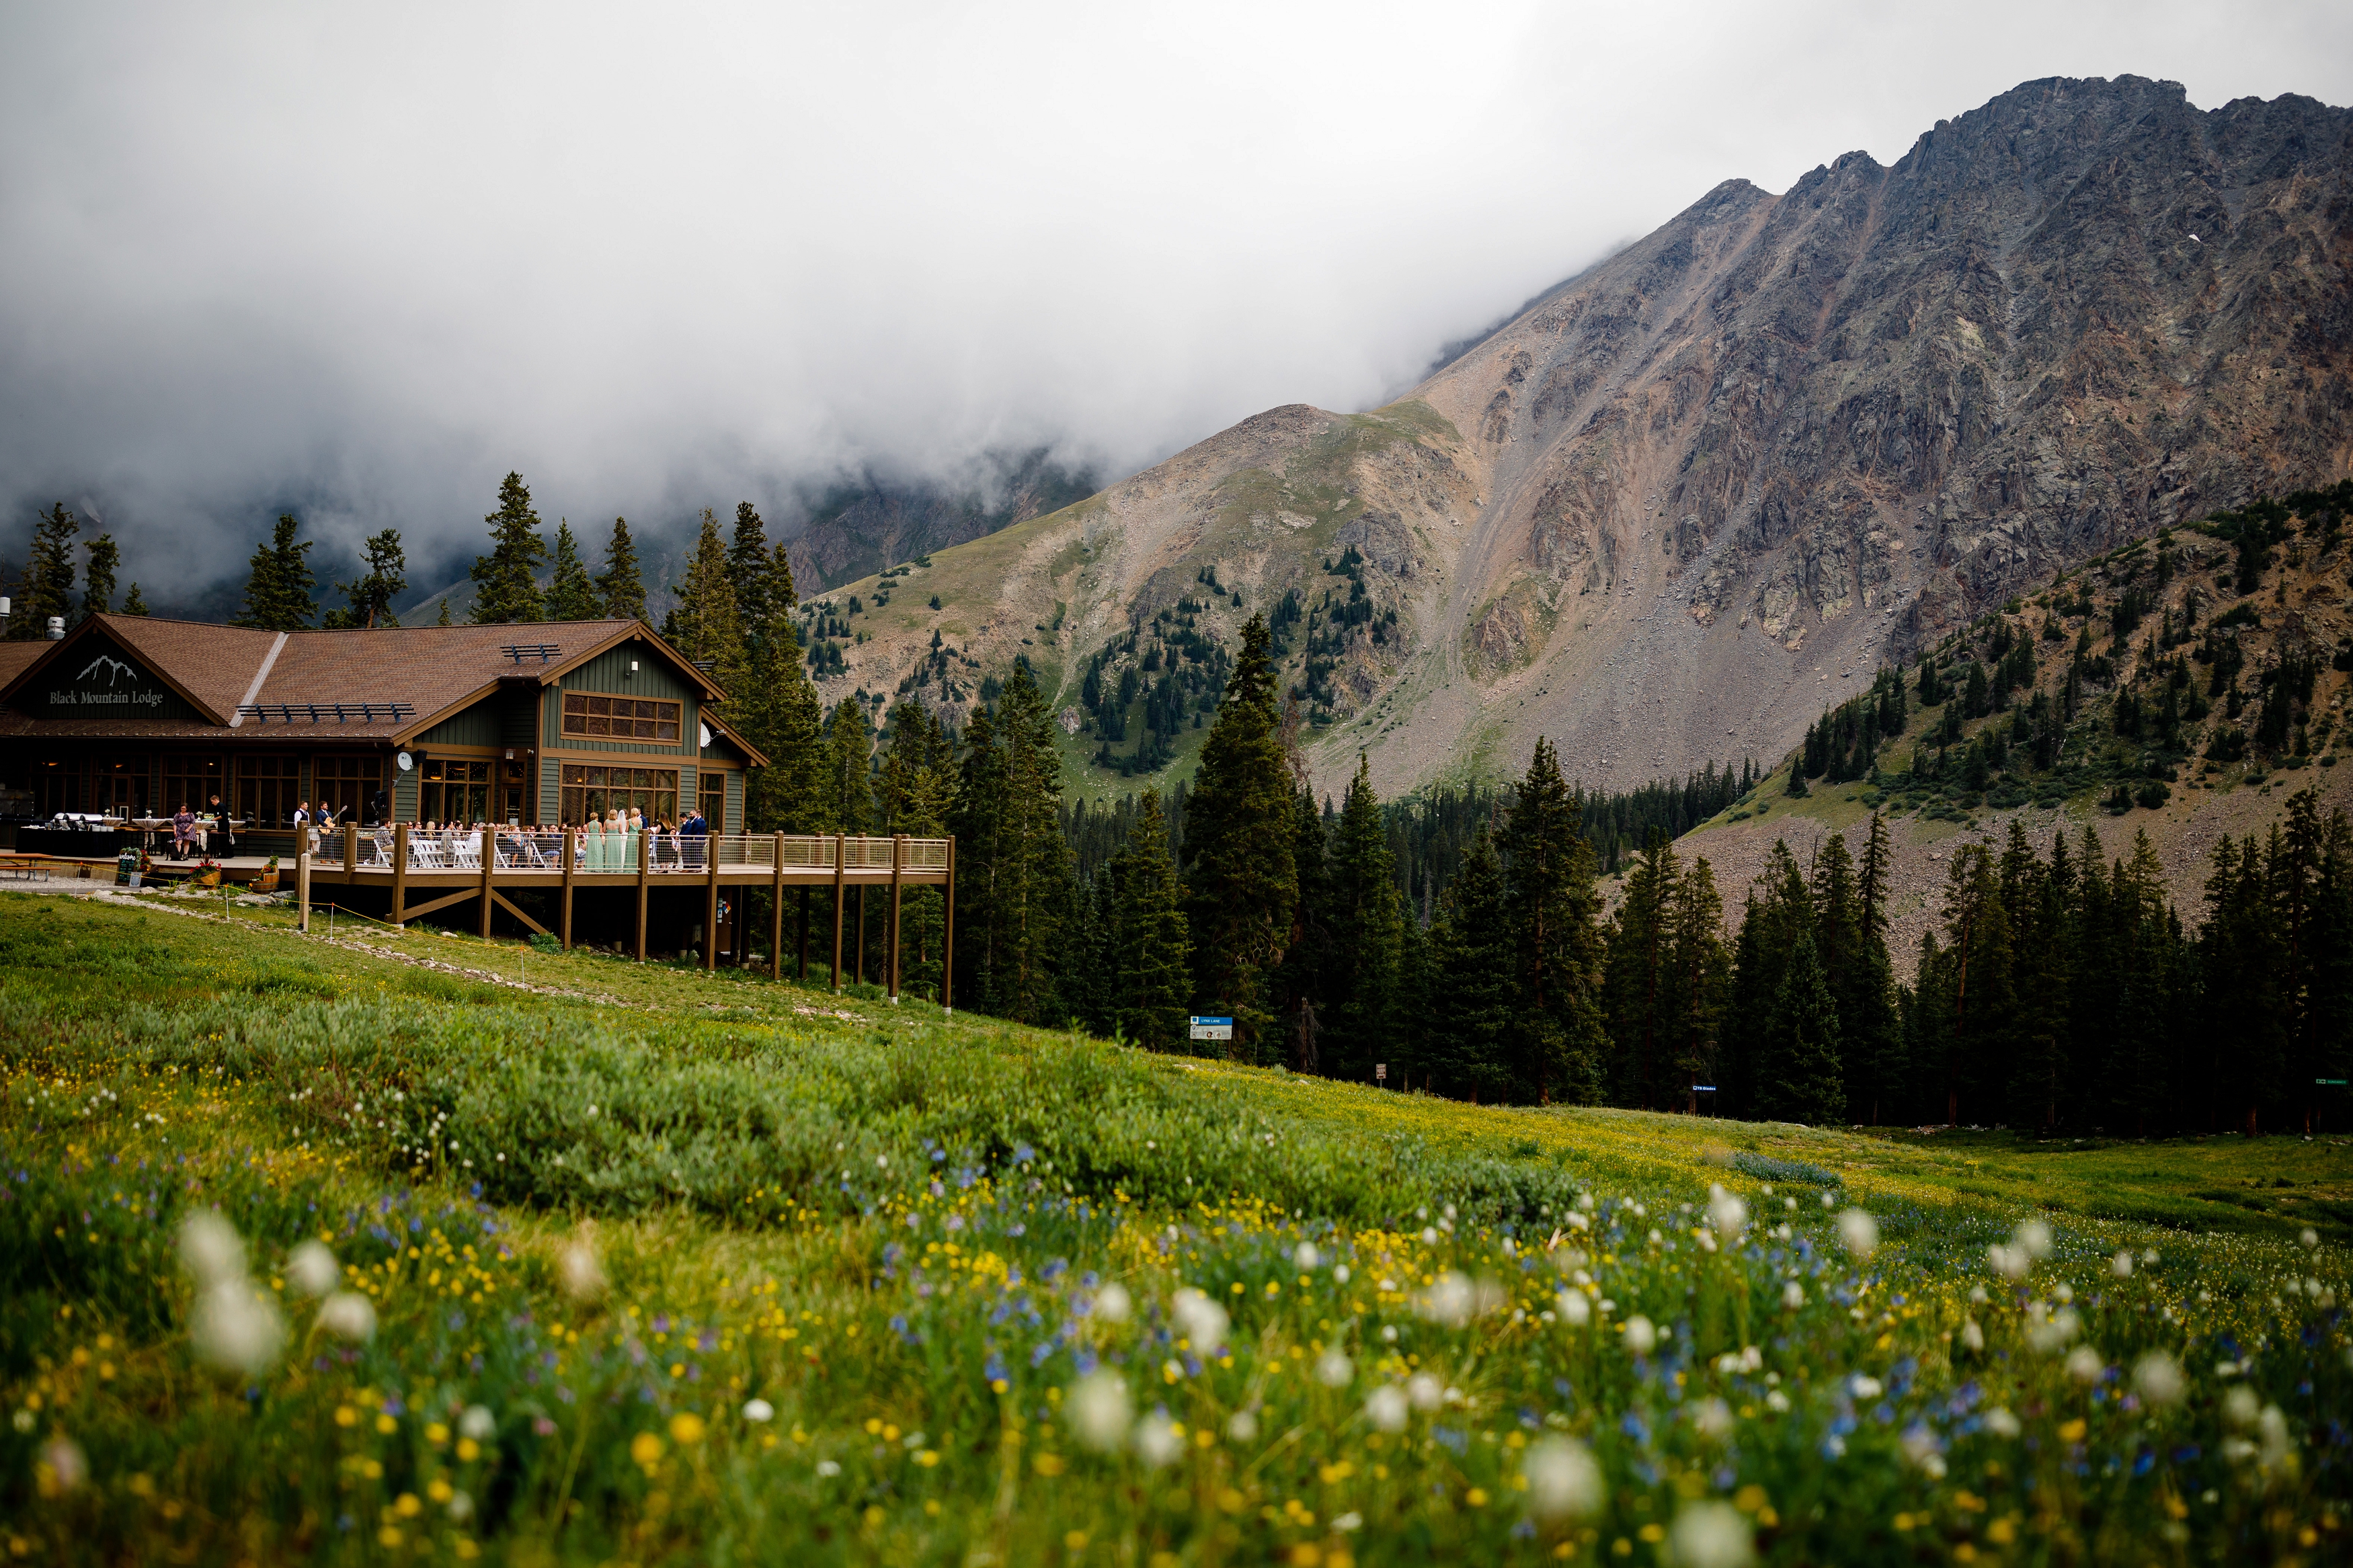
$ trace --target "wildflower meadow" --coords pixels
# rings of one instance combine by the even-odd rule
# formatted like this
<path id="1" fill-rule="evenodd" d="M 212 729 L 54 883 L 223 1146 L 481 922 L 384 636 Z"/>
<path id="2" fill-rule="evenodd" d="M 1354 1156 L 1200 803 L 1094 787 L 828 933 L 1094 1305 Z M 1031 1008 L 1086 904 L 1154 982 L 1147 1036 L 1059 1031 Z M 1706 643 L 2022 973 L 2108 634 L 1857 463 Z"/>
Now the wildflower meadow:
<path id="1" fill-rule="evenodd" d="M 1293 1564 L 1591 1561 L 1641 1564 L 2343 1561 L 2353 1447 L 2353 1340 L 2344 1320 L 2353 1153 L 2340 1138 L 2036 1143 L 1997 1133 L 1873 1133 L 1602 1110 L 1481 1108 L 749 980 L 409 932 L 300 937 L 278 921 L 5 896 L 0 928 L 0 1544 L 10 1561 Z"/>

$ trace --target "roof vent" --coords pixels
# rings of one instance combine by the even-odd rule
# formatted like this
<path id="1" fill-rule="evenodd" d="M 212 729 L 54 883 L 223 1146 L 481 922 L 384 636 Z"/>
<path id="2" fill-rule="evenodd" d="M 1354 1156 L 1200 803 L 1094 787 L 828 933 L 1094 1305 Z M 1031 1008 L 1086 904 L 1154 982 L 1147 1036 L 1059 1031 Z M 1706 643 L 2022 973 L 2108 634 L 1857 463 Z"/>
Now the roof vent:
<path id="1" fill-rule="evenodd" d="M 311 722 L 360 723 L 396 722 L 417 717 L 414 706 L 402 702 L 331 702 L 282 704 L 240 705 L 237 710 L 239 716 L 265 723 L 272 720 L 287 724 L 302 719 Z"/>
<path id="2" fill-rule="evenodd" d="M 502 645 L 500 651 L 517 666 L 528 658 L 533 658 L 543 664 L 550 662 L 561 654 L 560 645 L 540 643 L 536 644 Z"/>

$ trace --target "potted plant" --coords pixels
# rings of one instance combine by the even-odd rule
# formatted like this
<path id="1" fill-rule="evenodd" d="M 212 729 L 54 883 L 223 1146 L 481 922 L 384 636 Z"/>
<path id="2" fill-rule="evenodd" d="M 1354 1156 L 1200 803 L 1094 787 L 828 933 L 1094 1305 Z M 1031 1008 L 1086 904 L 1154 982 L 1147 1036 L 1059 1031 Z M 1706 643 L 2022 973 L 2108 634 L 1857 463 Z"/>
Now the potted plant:
<path id="1" fill-rule="evenodd" d="M 253 883 L 253 889 L 258 892 L 272 892 L 278 888 L 280 879 L 280 863 L 278 856 L 271 856 L 267 860 L 264 867 Z"/>
<path id="2" fill-rule="evenodd" d="M 207 889 L 217 889 L 221 881 L 221 868 L 216 861 L 207 856 L 198 863 L 191 879 L 191 884 L 195 887 Z"/>

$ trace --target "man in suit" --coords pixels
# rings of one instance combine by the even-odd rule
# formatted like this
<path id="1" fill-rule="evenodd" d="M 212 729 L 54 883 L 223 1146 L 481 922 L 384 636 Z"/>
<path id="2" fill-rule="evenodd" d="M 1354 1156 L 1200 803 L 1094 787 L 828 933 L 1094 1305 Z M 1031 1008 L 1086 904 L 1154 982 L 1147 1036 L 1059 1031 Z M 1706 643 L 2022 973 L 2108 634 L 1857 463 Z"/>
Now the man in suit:
<path id="1" fill-rule="evenodd" d="M 703 869 L 709 833 L 708 823 L 699 810 L 692 810 L 680 829 L 679 835 L 689 868 Z"/>

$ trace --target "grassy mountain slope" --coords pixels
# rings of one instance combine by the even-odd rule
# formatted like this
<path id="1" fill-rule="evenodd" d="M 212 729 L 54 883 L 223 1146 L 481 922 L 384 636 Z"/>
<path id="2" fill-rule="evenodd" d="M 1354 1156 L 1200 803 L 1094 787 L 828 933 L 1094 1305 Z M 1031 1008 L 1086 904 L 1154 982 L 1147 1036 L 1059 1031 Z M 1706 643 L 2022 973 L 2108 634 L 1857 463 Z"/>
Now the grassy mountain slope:
<path id="1" fill-rule="evenodd" d="M 1730 181 L 1639 244 L 1550 291 L 1390 408 L 1348 416 L 1293 405 L 1260 415 L 1078 506 L 932 558 L 946 609 L 928 616 L 925 574 L 904 580 L 827 694 L 895 690 L 929 655 L 934 631 L 983 668 L 1028 654 L 1074 707 L 1085 661 L 1134 633 L 1145 658 L 1155 621 L 1214 575 L 1242 593 L 1194 614 L 1208 635 L 1296 590 L 1313 616 L 1355 593 L 1322 564 L 1354 546 L 1374 620 L 1302 625 L 1285 674 L 1314 713 L 1310 763 L 1333 786 L 1366 747 L 1385 794 L 1452 776 L 1514 773 L 1539 733 L 1556 737 L 1570 773 L 1617 789 L 1736 754 L 1777 754 L 1815 717 L 1822 679 L 1911 651 L 2071 563 L 2261 493 L 2337 479 L 2353 464 L 2353 405 L 2347 403 L 2353 115 L 2295 97 L 2196 110 L 2176 85 L 2126 79 L 2031 82 L 1928 132 L 1892 167 L 1851 153 L 1777 195 Z"/>

